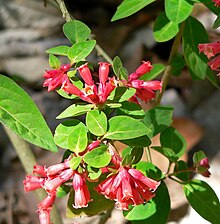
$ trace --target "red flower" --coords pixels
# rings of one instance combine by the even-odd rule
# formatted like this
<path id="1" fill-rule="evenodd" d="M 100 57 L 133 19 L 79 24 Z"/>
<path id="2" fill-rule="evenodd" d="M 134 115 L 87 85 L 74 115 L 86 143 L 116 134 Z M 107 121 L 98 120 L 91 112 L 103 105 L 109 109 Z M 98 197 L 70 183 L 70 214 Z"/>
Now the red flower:
<path id="1" fill-rule="evenodd" d="M 145 176 L 139 171 L 131 168 L 120 167 L 117 173 L 112 175 L 98 185 L 96 189 L 98 192 L 104 195 L 108 198 L 116 201 L 116 207 L 123 210 L 128 210 L 128 204 L 134 205 L 138 205 L 148 201 L 155 196 L 154 191 L 156 190 L 160 183 Z"/>
<path id="2" fill-rule="evenodd" d="M 43 185 L 45 181 L 45 179 L 41 177 L 31 176 L 32 175 L 27 175 L 24 181 L 23 182 L 25 192 L 31 191 L 34 190 L 41 188 L 42 188 Z"/>
<path id="3" fill-rule="evenodd" d="M 216 7 L 220 6 L 220 0 L 213 0 L 213 2 L 214 2 Z"/>
<path id="4" fill-rule="evenodd" d="M 67 76 L 67 72 L 71 67 L 71 65 L 67 64 L 63 65 L 62 65 L 60 69 L 46 71 L 45 75 L 44 73 L 44 78 L 46 78 L 46 79 L 43 84 L 43 87 L 48 87 L 48 91 L 51 91 L 56 89 L 57 88 L 61 87 L 68 77 Z"/>
<path id="5" fill-rule="evenodd" d="M 211 174 L 208 169 L 210 168 L 209 161 L 210 160 L 206 157 L 202 159 L 196 166 L 197 172 L 202 175 L 206 177 L 209 177 Z"/>
<path id="6" fill-rule="evenodd" d="M 39 218 L 40 224 L 50 224 L 50 210 L 52 209 L 42 209 L 44 210 L 40 210 L 36 211 L 39 213 Z"/>
<path id="7" fill-rule="evenodd" d="M 88 188 L 86 184 L 86 179 L 80 174 L 76 172 L 75 173 L 73 179 L 73 186 L 75 193 L 75 201 L 73 207 L 77 209 L 80 208 L 87 207 L 89 202 L 91 201 L 90 196 L 90 194 Z"/>

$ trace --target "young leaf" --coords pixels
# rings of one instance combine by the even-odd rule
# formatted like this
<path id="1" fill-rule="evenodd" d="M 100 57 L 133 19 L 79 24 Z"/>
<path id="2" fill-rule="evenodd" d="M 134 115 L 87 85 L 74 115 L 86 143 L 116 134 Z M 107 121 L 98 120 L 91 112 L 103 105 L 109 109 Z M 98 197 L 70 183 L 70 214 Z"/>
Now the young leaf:
<path id="1" fill-rule="evenodd" d="M 68 147 L 69 149 L 77 154 L 84 151 L 86 149 L 88 141 L 87 134 L 87 127 L 81 123 L 81 124 L 74 128 L 74 131 L 69 135 L 68 140 Z"/>
<path id="2" fill-rule="evenodd" d="M 198 164 L 201 160 L 207 157 L 203 151 L 197 151 L 199 152 L 195 152 L 193 156 L 193 162 L 194 164 Z"/>
<path id="3" fill-rule="evenodd" d="M 75 157 L 73 157 L 70 161 L 69 163 L 70 167 L 72 170 L 76 170 L 80 164 L 82 160 L 83 159 L 79 156 Z"/>
<path id="4" fill-rule="evenodd" d="M 165 13 L 163 11 L 157 18 L 154 24 L 153 33 L 154 37 L 157 42 L 165 42 L 173 38 L 179 31 L 179 27 L 178 23 L 175 23 L 171 21 L 167 18 Z"/>
<path id="5" fill-rule="evenodd" d="M 150 134 L 149 137 L 152 137 L 156 135 L 166 129 L 172 122 L 173 107 L 164 106 L 160 106 L 149 110 L 145 113 L 145 117 L 143 119 L 143 123 L 152 130 L 151 136 Z"/>
<path id="6" fill-rule="evenodd" d="M 20 87 L 12 80 L 6 76 L 0 75 L 0 121 L 9 128 L 13 132 L 29 142 L 38 146 L 56 152 L 57 148 L 54 142 L 52 134 L 43 117 L 39 110 L 29 95 Z"/>
<path id="7" fill-rule="evenodd" d="M 105 138 L 115 140 L 123 140 L 135 138 L 146 135 L 149 135 L 151 132 L 151 130 L 142 123 L 139 121 L 133 118 L 126 116 L 118 116 L 111 118 L 109 121 L 109 128 L 107 132 L 104 137 Z"/>
<path id="8" fill-rule="evenodd" d="M 88 112 L 86 118 L 86 124 L 88 128 L 91 133 L 97 136 L 102 136 L 106 133 L 107 129 L 107 118 L 104 112 L 97 110 L 92 110 Z"/>
<path id="9" fill-rule="evenodd" d="M 178 161 L 177 161 L 176 165 L 175 163 L 174 172 L 176 172 L 186 170 L 188 169 L 187 163 L 183 162 L 185 161 L 180 160 Z M 183 181 L 187 182 L 189 179 L 189 172 L 181 172 L 183 173 L 179 173 L 175 175 L 176 177 Z"/>
<path id="10" fill-rule="evenodd" d="M 114 89 L 111 93 L 108 98 L 108 100 L 111 100 L 113 102 L 121 102 L 125 101 L 129 99 L 135 94 L 136 90 L 137 89 L 132 88 L 122 87 L 118 87 Z"/>
<path id="11" fill-rule="evenodd" d="M 179 157 L 175 154 L 174 150 L 170 149 L 172 148 L 164 147 L 155 146 L 151 147 L 151 148 L 157 151 L 166 157 L 167 157 L 170 162 L 175 162 L 177 161 Z"/>
<path id="12" fill-rule="evenodd" d="M 69 49 L 68 53 L 68 57 L 71 61 L 75 63 L 81 61 L 87 57 L 92 51 L 95 46 L 96 42 L 95 40 L 91 40 L 87 41 L 81 42 L 75 44 Z"/>
<path id="13" fill-rule="evenodd" d="M 155 193 L 155 197 L 145 204 L 139 205 L 134 207 L 130 210 L 124 212 L 124 214 L 125 218 L 132 221 L 132 224 L 162 224 L 166 223 L 169 215 L 170 209 L 170 198 L 168 190 L 164 182 L 161 182 L 161 183 L 159 187 Z"/>
<path id="14" fill-rule="evenodd" d="M 51 68 L 55 69 L 59 69 L 61 64 L 58 58 L 55 56 L 51 54 L 49 56 L 49 63 Z"/>
<path id="15" fill-rule="evenodd" d="M 57 126 L 57 127 L 55 131 L 54 139 L 56 144 L 61 147 L 65 149 L 68 149 L 68 139 L 70 135 L 78 125 L 85 125 L 78 120 L 74 119 L 73 120 L 69 120 L 65 121 Z"/>
<path id="16" fill-rule="evenodd" d="M 68 50 L 71 48 L 68 46 L 59 46 L 51 48 L 47 50 L 46 49 L 46 53 L 52 54 L 56 55 L 67 56 L 68 52 Z"/>
<path id="17" fill-rule="evenodd" d="M 220 207 L 219 200 L 212 188 L 206 183 L 200 180 L 191 180 L 190 182 L 184 185 L 183 190 L 184 188 L 184 193 L 188 201 L 195 211 L 201 216 L 213 224 L 217 224 L 219 223 L 219 219 Z"/>
<path id="18" fill-rule="evenodd" d="M 102 172 L 102 170 L 101 169 L 92 167 L 88 165 L 87 168 L 88 173 L 89 177 L 91 180 L 95 180 L 101 176 Z"/>
<path id="19" fill-rule="evenodd" d="M 176 23 L 180 23 L 187 19 L 190 14 L 191 14 L 193 7 L 193 2 L 191 2 L 187 0 L 165 0 L 165 11 L 167 16 L 169 20 Z"/>
<path id="20" fill-rule="evenodd" d="M 200 43 L 205 43 L 209 42 L 207 33 L 205 29 L 201 23 L 193 17 L 189 17 L 186 21 L 184 26 L 183 37 L 183 51 L 187 66 L 188 66 L 193 79 L 204 79 L 207 73 L 208 66 L 207 64 L 208 60 L 204 54 L 199 54 L 198 45 Z"/>
<path id="21" fill-rule="evenodd" d="M 127 80 L 128 78 L 128 74 L 125 68 L 124 68 L 120 58 L 117 55 L 113 60 L 113 70 L 115 74 L 119 79 L 123 79 Z"/>
<path id="22" fill-rule="evenodd" d="M 107 166 L 111 160 L 111 156 L 108 152 L 107 150 L 107 146 L 100 146 L 85 154 L 84 159 L 83 157 L 84 162 L 85 162 L 92 167 L 99 168 Z"/>
<path id="23" fill-rule="evenodd" d="M 55 118 L 60 119 L 71 117 L 78 116 L 84 114 L 89 111 L 95 106 L 91 104 L 79 105 L 81 104 L 74 104 L 70 106 L 65 110 L 58 116 Z"/>
<path id="24" fill-rule="evenodd" d="M 57 188 L 56 192 L 56 196 L 59 198 L 61 198 L 65 196 L 70 192 L 71 188 L 70 186 L 62 185 L 61 185 Z"/>
<path id="25" fill-rule="evenodd" d="M 65 35 L 70 41 L 73 44 L 84 41 L 86 41 L 89 37 L 91 33 L 91 31 L 89 27 L 87 25 L 80 21 L 76 20 L 71 20 L 73 21 L 68 22 L 63 25 L 63 31 Z"/>
<path id="26" fill-rule="evenodd" d="M 141 80 L 149 81 L 154 79 L 159 75 L 165 70 L 165 66 L 162 64 L 153 64 L 153 67 L 151 71 L 141 76 L 140 79 Z"/>
<path id="27" fill-rule="evenodd" d="M 135 13 L 156 0 L 124 0 L 118 7 L 116 12 L 112 18 L 111 20 L 112 22 L 129 16 Z"/>
<path id="28" fill-rule="evenodd" d="M 169 127 L 162 132 L 160 136 L 160 142 L 162 147 L 166 147 L 172 149 L 178 157 L 181 157 L 184 153 L 186 149 L 186 142 L 182 135 L 174 128 L 173 127 Z"/>

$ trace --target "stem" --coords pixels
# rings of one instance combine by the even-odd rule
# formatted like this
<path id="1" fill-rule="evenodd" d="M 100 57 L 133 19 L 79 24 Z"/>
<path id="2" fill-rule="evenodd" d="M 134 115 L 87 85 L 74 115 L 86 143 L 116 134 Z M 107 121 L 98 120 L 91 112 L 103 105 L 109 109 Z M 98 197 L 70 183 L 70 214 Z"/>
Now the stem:
<path id="1" fill-rule="evenodd" d="M 181 43 L 182 34 L 183 34 L 184 23 L 182 23 L 180 27 L 180 29 L 177 35 L 174 40 L 171 50 L 170 55 L 168 60 L 168 64 L 164 72 L 163 76 L 161 80 L 163 83 L 162 91 L 160 94 L 158 91 L 155 99 L 154 107 L 159 106 L 164 92 L 168 84 L 170 78 L 172 74 L 172 68 L 171 63 L 174 58 L 177 54 L 179 49 L 179 47 Z"/>
<path id="2" fill-rule="evenodd" d="M 188 182 L 184 182 L 176 179 L 170 176 L 169 178 L 176 182 L 180 184 L 186 184 Z"/>
<path id="3" fill-rule="evenodd" d="M 66 7 L 64 0 L 56 0 L 56 2 L 57 2 L 60 9 L 62 13 L 63 17 L 66 21 L 67 22 L 69 22 L 74 19 L 70 14 Z M 108 55 L 99 45 L 99 44 L 96 43 L 95 49 L 97 50 L 98 55 L 101 55 L 105 60 L 111 64 L 112 64 L 112 60 Z"/>
<path id="4" fill-rule="evenodd" d="M 195 170 L 195 168 L 187 168 L 189 169 L 185 170 L 176 171 L 172 173 L 166 175 L 166 177 L 174 176 L 181 173 L 190 172 L 194 172 Z"/>
<path id="5" fill-rule="evenodd" d="M 149 147 L 145 147 L 146 153 L 147 161 L 152 163 L 152 159 L 150 149 Z"/>
<path id="6" fill-rule="evenodd" d="M 36 163 L 36 159 L 31 149 L 30 148 L 28 143 L 15 134 L 9 129 L 5 126 L 3 124 L 4 129 L 8 136 L 17 153 L 18 156 L 25 170 L 28 174 L 32 174 L 33 167 Z M 55 224 L 61 224 L 63 223 L 60 215 L 56 207 L 54 206 L 51 212 L 51 221 Z M 35 193 L 37 197 L 40 201 L 44 199 L 46 197 L 46 193 L 43 189 L 39 189 L 35 191 Z"/>

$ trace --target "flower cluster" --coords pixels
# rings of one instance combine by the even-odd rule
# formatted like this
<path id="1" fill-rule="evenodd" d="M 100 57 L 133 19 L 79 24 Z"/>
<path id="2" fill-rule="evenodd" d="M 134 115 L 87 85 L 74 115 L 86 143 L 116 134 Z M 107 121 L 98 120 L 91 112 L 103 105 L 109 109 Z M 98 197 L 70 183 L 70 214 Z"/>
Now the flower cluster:
<path id="1" fill-rule="evenodd" d="M 131 87 L 136 89 L 134 96 L 129 100 L 139 104 L 139 100 L 147 101 L 155 98 L 155 90 L 162 90 L 162 83 L 159 81 L 148 81 L 138 80 L 141 76 L 147 73 L 152 69 L 152 65 L 148 62 L 143 62 L 143 64 L 138 67 L 136 71 L 128 76 L 128 80 L 119 80 L 115 77 L 109 78 L 110 64 L 105 62 L 99 62 L 99 82 L 97 86 L 92 77 L 92 74 L 88 66 L 88 63 L 86 63 L 77 68 L 81 77 L 84 81 L 85 85 L 83 89 L 80 89 L 73 84 L 70 80 L 67 74 L 71 67 L 70 65 L 62 65 L 60 69 L 47 71 L 44 75 L 46 79 L 43 85 L 48 87 L 48 91 L 54 90 L 57 88 L 63 89 L 66 93 L 76 95 L 84 101 L 97 105 L 104 104 L 112 91 L 118 86 L 122 86 Z"/>
<path id="2" fill-rule="evenodd" d="M 198 46 L 200 54 L 202 52 L 206 55 L 208 59 L 211 59 L 209 63 L 208 64 L 211 68 L 211 69 L 219 72 L 220 70 L 220 42 L 215 42 L 217 43 L 211 43 L 199 44 Z M 219 73 L 218 76 L 220 75 Z"/>

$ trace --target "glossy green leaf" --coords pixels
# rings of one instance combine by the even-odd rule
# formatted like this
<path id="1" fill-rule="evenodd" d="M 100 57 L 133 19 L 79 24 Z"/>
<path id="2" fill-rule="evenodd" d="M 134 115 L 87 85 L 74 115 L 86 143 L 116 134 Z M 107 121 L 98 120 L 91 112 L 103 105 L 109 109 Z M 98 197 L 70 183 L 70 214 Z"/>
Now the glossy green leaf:
<path id="1" fill-rule="evenodd" d="M 100 146 L 87 153 L 85 155 L 83 159 L 86 163 L 92 167 L 99 168 L 107 166 L 111 160 L 111 156 L 107 150 L 107 146 Z"/>
<path id="2" fill-rule="evenodd" d="M 113 102 L 121 102 L 125 101 L 129 99 L 135 94 L 136 90 L 137 89 L 132 88 L 122 87 L 118 87 L 114 89 L 111 93 L 108 98 L 108 100 L 111 100 Z"/>
<path id="3" fill-rule="evenodd" d="M 178 157 L 181 157 L 184 153 L 186 149 L 186 142 L 182 135 L 174 128 L 173 127 L 169 127 L 162 132 L 160 136 L 160 142 L 162 147 L 166 147 L 171 149 L 175 152 Z"/>
<path id="4" fill-rule="evenodd" d="M 219 224 L 219 220 L 220 208 L 219 200 L 212 188 L 206 183 L 200 180 L 191 180 L 190 182 L 184 185 L 184 193 L 189 203 L 198 214 L 213 224 Z"/>
<path id="5" fill-rule="evenodd" d="M 164 106 L 160 106 L 149 110 L 145 113 L 145 117 L 143 119 L 143 123 L 152 130 L 152 133 L 148 136 L 151 137 L 152 137 L 156 135 L 166 129 L 172 122 L 173 107 Z"/>
<path id="6" fill-rule="evenodd" d="M 95 40 L 90 40 L 88 41 L 80 42 L 75 44 L 69 49 L 68 53 L 68 57 L 71 61 L 75 63 L 83 60 L 91 53 L 95 46 L 96 42 Z"/>
<path id="7" fill-rule="evenodd" d="M 87 167 L 88 175 L 91 180 L 95 180 L 101 176 L 102 172 L 102 170 L 101 169 L 92 167 L 88 165 Z"/>
<path id="8" fill-rule="evenodd" d="M 58 125 L 55 131 L 54 139 L 56 144 L 61 147 L 65 149 L 68 149 L 68 139 L 70 135 L 75 129 L 75 128 L 82 125 L 85 125 L 78 120 L 74 119 L 73 120 L 69 120 L 65 121 Z"/>
<path id="9" fill-rule="evenodd" d="M 65 35 L 70 41 L 73 44 L 80 42 L 85 41 L 90 37 L 91 31 L 89 27 L 87 25 L 80 21 L 76 20 L 72 20 L 72 21 L 65 23 L 63 27 L 63 31 Z"/>
<path id="10" fill-rule="evenodd" d="M 56 55 L 67 56 L 68 52 L 70 48 L 69 46 L 58 46 L 56 47 L 51 48 L 47 50 L 46 49 L 46 53 L 52 54 Z"/>
<path id="11" fill-rule="evenodd" d="M 119 115 L 127 115 L 137 119 L 140 119 L 144 117 L 145 116 L 145 112 L 144 111 L 140 106 L 140 105 L 135 104 L 137 103 L 129 102 L 126 101 L 121 103 L 121 107 L 116 109 L 116 114 Z"/>
<path id="12" fill-rule="evenodd" d="M 67 205 L 66 216 L 69 218 L 74 218 L 78 217 L 91 216 L 96 215 L 104 211 L 106 211 L 114 207 L 114 201 L 107 199 L 96 191 L 93 189 L 99 184 L 97 183 L 88 182 L 86 183 L 88 187 L 90 192 L 90 197 L 93 199 L 90 203 L 89 201 L 88 207 L 84 208 L 81 208 L 77 209 L 73 207 L 74 203 L 74 193 L 73 189 L 70 193 L 70 194 Z"/>
<path id="13" fill-rule="evenodd" d="M 182 55 L 178 54 L 173 58 L 173 60 L 171 62 L 172 69 L 171 73 L 172 71 L 172 75 L 178 76 L 180 75 L 182 70 L 184 67 L 186 62 L 185 61 L 185 60 Z"/>
<path id="14" fill-rule="evenodd" d="M 170 21 L 177 23 L 180 23 L 187 19 L 191 13 L 193 8 L 193 2 L 192 2 L 188 0 L 165 0 L 165 9 L 166 15 Z"/>
<path id="15" fill-rule="evenodd" d="M 62 184 L 62 185 L 59 186 L 56 190 L 56 197 L 61 198 L 65 196 L 70 192 L 71 188 L 71 186 L 67 186 Z"/>
<path id="16" fill-rule="evenodd" d="M 161 182 L 160 186 L 159 187 L 155 193 L 155 197 L 151 200 L 145 204 L 139 205 L 134 207 L 130 210 L 124 212 L 124 214 L 125 218 L 132 221 L 132 224 L 162 224 L 166 223 L 169 215 L 170 209 L 170 198 L 168 190 L 164 182 Z"/>
<path id="17" fill-rule="evenodd" d="M 220 25 L 220 15 L 218 15 L 213 25 L 213 29 L 217 29 Z"/>
<path id="18" fill-rule="evenodd" d="M 87 134 L 87 127 L 84 125 L 77 125 L 79 126 L 75 127 L 73 132 L 69 135 L 68 140 L 68 147 L 69 149 L 77 154 L 84 151 L 86 149 L 88 141 Z"/>
<path id="19" fill-rule="evenodd" d="M 133 118 L 126 116 L 118 116 L 111 118 L 109 121 L 109 128 L 107 132 L 104 137 L 105 138 L 115 140 L 123 140 L 135 138 L 146 135 L 149 135 L 151 132 L 151 130 L 142 123 L 139 121 Z"/>
<path id="20" fill-rule="evenodd" d="M 140 79 L 141 80 L 149 81 L 154 79 L 159 75 L 165 70 L 165 66 L 162 64 L 153 64 L 153 67 L 150 72 L 147 73 L 141 76 Z"/>
<path id="21" fill-rule="evenodd" d="M 55 56 L 51 54 L 49 56 L 49 63 L 51 68 L 55 69 L 59 69 L 61 64 L 58 58 Z"/>
<path id="22" fill-rule="evenodd" d="M 104 112 L 97 110 L 92 110 L 88 112 L 86 118 L 86 124 L 88 128 L 91 133 L 97 136 L 101 136 L 105 134 L 107 130 L 107 118 Z"/>
<path id="23" fill-rule="evenodd" d="M 1 122 L 17 135 L 31 143 L 38 146 L 56 152 L 57 148 L 54 142 L 52 134 L 40 111 L 29 95 L 19 86 L 12 80 L 6 76 L 0 75 L 0 122 Z"/>
<path id="24" fill-rule="evenodd" d="M 178 173 L 174 175 L 179 178 L 181 180 L 187 182 L 189 179 L 189 172 L 180 172 L 188 169 L 188 167 L 187 163 L 181 160 L 179 160 L 175 165 L 174 169 L 175 170 L 173 171 Z"/>
<path id="25" fill-rule="evenodd" d="M 174 151 L 175 150 L 171 150 L 173 149 L 167 147 L 153 146 L 154 147 L 150 147 L 160 153 L 166 157 L 167 157 L 170 162 L 176 162 L 178 159 L 179 158 Z"/>
<path id="26" fill-rule="evenodd" d="M 70 160 L 69 165 L 72 170 L 76 170 L 80 164 L 82 160 L 82 157 L 78 156 L 76 157 L 74 157 Z"/>
<path id="27" fill-rule="evenodd" d="M 135 168 L 142 172 L 144 175 L 150 178 L 154 179 L 158 181 L 162 179 L 163 177 L 164 179 L 164 175 L 162 171 L 157 167 L 151 163 L 149 162 L 139 161 L 141 162 L 138 162 L 135 166 Z"/>
<path id="28" fill-rule="evenodd" d="M 165 42 L 171 39 L 176 36 L 176 35 L 179 31 L 179 27 L 178 23 L 175 23 L 171 21 L 167 18 L 165 13 L 163 11 L 157 18 L 155 21 L 154 25 L 153 32 L 154 37 L 157 42 Z"/>
<path id="29" fill-rule="evenodd" d="M 111 21 L 115 21 L 129 16 L 135 13 L 156 0 L 124 0 L 118 7 L 116 12 L 112 18 Z"/>
<path id="30" fill-rule="evenodd" d="M 113 63 L 112 67 L 115 74 L 119 79 L 123 79 L 127 80 L 128 78 L 128 74 L 125 68 L 124 68 L 120 58 L 117 56 L 113 59 Z"/>
<path id="31" fill-rule="evenodd" d="M 142 136 L 136 138 L 124 140 L 121 140 L 119 141 L 129 146 L 138 147 L 146 147 L 151 145 L 151 141 L 149 137 L 146 135 Z"/>
<path id="32" fill-rule="evenodd" d="M 71 117 L 78 116 L 84 114 L 89 111 L 95 106 L 91 104 L 80 105 L 82 104 L 74 104 L 70 106 L 65 110 L 58 116 L 55 118 L 60 119 Z"/>
<path id="33" fill-rule="evenodd" d="M 198 45 L 198 44 L 202 43 L 206 43 L 209 42 L 207 33 L 205 29 L 201 23 L 193 17 L 189 17 L 186 21 L 184 26 L 183 37 L 183 51 L 186 62 L 192 76 L 192 78 L 197 79 L 203 79 L 206 77 L 208 66 L 207 64 L 208 60 L 204 54 L 199 54 Z"/>

